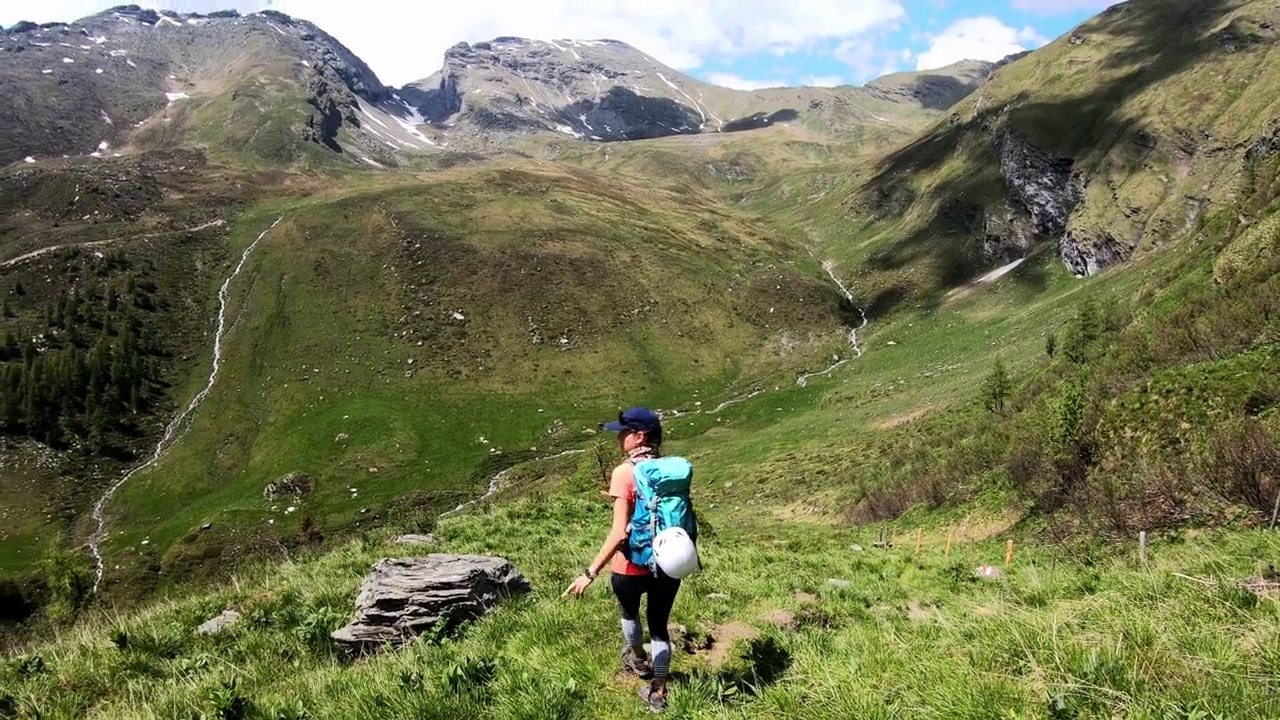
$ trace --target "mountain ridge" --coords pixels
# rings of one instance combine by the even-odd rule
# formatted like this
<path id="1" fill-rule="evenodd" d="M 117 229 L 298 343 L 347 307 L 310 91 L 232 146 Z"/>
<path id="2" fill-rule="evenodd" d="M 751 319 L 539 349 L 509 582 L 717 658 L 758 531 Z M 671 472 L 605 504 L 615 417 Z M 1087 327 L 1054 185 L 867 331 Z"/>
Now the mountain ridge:
<path id="1" fill-rule="evenodd" d="M 112 154 L 192 142 L 253 153 L 272 161 L 303 159 L 310 154 L 290 145 L 289 135 L 375 168 L 399 166 L 448 146 L 463 152 L 502 149 L 528 134 L 565 135 L 584 141 L 618 141 L 707 132 L 736 132 L 796 121 L 822 137 L 839 137 L 872 126 L 912 130 L 979 86 L 993 64 L 967 62 L 924 73 L 899 73 L 859 87 L 734 90 L 702 82 L 659 63 L 640 50 L 618 40 L 541 41 L 511 36 L 449 48 L 436 73 L 400 88 L 385 86 L 372 69 L 338 40 L 310 22 L 270 10 L 244 15 L 231 11 L 206 14 L 147 10 L 128 4 L 68 23 L 20 23 L 0 33 L 0 73 L 14 99 L 0 114 L 0 165 L 26 158 Z M 253 122 L 245 98 L 258 108 L 270 105 L 269 137 L 245 126 Z"/>

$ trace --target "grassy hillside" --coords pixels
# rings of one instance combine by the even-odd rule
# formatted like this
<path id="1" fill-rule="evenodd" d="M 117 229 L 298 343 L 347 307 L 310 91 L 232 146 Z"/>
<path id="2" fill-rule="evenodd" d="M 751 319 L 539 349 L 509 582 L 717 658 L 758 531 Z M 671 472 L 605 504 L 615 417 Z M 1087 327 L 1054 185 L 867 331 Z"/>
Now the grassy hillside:
<path id="1" fill-rule="evenodd" d="M 429 526 L 438 512 L 478 493 L 495 470 L 529 456 L 582 441 L 599 420 L 635 401 L 685 411 L 765 383 L 793 383 L 794 373 L 846 348 L 854 310 L 797 249 L 726 213 L 665 192 L 643 190 L 566 171 L 483 169 L 436 177 L 422 183 L 255 211 L 236 220 L 232 250 L 244 245 L 283 212 L 285 220 L 262 241 L 234 290 L 227 350 L 218 383 L 181 443 L 162 461 L 127 484 L 111 504 L 108 586 L 120 579 L 133 594 L 136 583 L 177 582 L 218 575 L 239 557 L 270 555 L 338 533 L 389 523 Z M 295 472 L 311 478 L 306 497 L 267 500 L 263 488 Z M 192 397 L 205 380 L 198 371 L 178 397 Z"/>
<path id="2" fill-rule="evenodd" d="M 1188 252 L 1084 282 L 1068 276 L 1047 257 L 955 300 L 944 310 L 902 311 L 868 328 L 864 358 L 802 388 L 785 385 L 715 414 L 670 420 L 672 451 L 689 456 L 699 468 L 698 504 L 709 531 L 702 544 L 707 570 L 685 584 L 672 621 L 680 625 L 671 710 L 687 717 L 1265 717 L 1275 713 L 1276 596 L 1261 577 L 1280 549 L 1271 533 L 1239 528 L 1239 517 L 1193 518 L 1231 529 L 1163 528 L 1134 510 L 1158 504 L 1139 491 L 1136 505 L 1117 505 L 1132 522 L 1119 545 L 1076 536 L 1057 543 L 1047 501 L 1016 469 L 1026 431 L 1054 432 L 1039 409 L 1062 408 L 1063 379 L 1084 371 L 1104 387 L 1134 371 L 1147 381 L 1114 387 L 1121 399 L 1096 403 L 1097 446 L 1134 452 L 1133 429 L 1170 451 L 1156 467 L 1173 468 L 1172 456 L 1197 457 L 1226 413 L 1273 423 L 1277 413 L 1262 400 L 1274 371 L 1274 346 L 1237 322 L 1204 326 L 1194 308 L 1228 309 L 1270 286 L 1256 278 L 1231 288 L 1213 285 L 1208 268 L 1233 231 L 1222 229 Z M 214 590 L 184 593 L 133 615 L 90 616 L 59 640 L 13 648 L 5 670 L 12 711 L 54 717 L 162 717 L 200 713 L 215 717 L 639 717 L 633 684 L 617 676 L 614 608 L 603 587 L 576 604 L 558 597 L 582 559 L 592 552 L 607 519 L 593 454 L 518 466 L 493 504 L 433 524 L 445 552 L 497 554 L 511 559 L 534 582 L 534 593 L 445 641 L 430 640 L 356 664 L 332 653 L 326 634 L 346 620 L 358 582 L 376 558 L 411 553 L 384 540 L 414 524 L 398 520 L 323 555 L 261 566 Z M 982 384 L 997 356 L 1007 365 L 1014 384 L 1003 415 L 982 408 Z M 229 606 L 249 619 L 225 635 L 198 639 L 189 630 Z M 1148 336 L 1163 371 L 1134 367 L 1130 337 Z M 1206 485 L 1167 488 L 1207 507 L 1219 502 Z M 1133 542 L 1137 529 L 1152 529 L 1146 564 L 1138 561 Z M 1088 342 L 1067 340 L 1090 324 L 1091 305 L 1099 314 L 1098 335 Z M 1118 313 L 1106 296 L 1138 297 L 1132 313 Z M 980 580 L 973 573 L 984 562 L 1003 569 L 1000 580 Z M 893 532 L 893 550 L 872 548 L 881 527 Z M 1034 291 L 1018 273 L 1045 276 L 1044 291 Z M 1051 360 L 1045 352 L 1047 330 L 1062 339 Z M 1003 565 L 1007 539 L 1016 540 L 1012 566 Z M 1194 361 L 1195 345 L 1220 357 Z M 1098 518 L 1068 502 L 1074 518 Z"/>
<path id="3" fill-rule="evenodd" d="M 1256 560 L 1280 551 L 1270 534 L 1172 534 L 1153 538 L 1144 565 L 1131 552 L 1119 557 L 1016 544 L 1011 567 L 1003 565 L 1007 523 L 991 511 L 941 519 L 925 534 L 899 533 L 891 550 L 872 549 L 873 529 L 773 523 L 750 508 L 704 507 L 716 530 L 702 544 L 707 569 L 686 581 L 675 606 L 677 648 L 669 713 L 679 717 L 1072 718 L 1268 717 L 1274 713 L 1279 625 L 1274 595 L 1258 596 L 1240 584 L 1257 574 Z M 484 513 L 451 518 L 436 527 L 446 552 L 501 554 L 532 580 L 534 593 L 447 639 L 427 639 L 359 663 L 332 653 L 326 634 L 346 621 L 355 587 L 374 560 L 407 551 L 372 539 L 346 545 L 318 560 L 290 563 L 212 592 L 165 603 L 131 617 L 96 619 L 46 645 L 17 651 L 2 668 L 1 706 L 19 717 L 472 718 L 573 718 L 646 716 L 634 696 L 637 683 L 617 674 L 618 634 L 614 603 L 605 587 L 591 587 L 582 601 L 558 596 L 602 534 L 608 507 L 595 498 L 590 466 L 571 473 L 553 496 L 532 497 Z M 226 607 L 236 607 L 246 619 L 221 635 L 199 638 L 190 630 Z M 974 570 L 985 562 L 1003 570 L 998 580 L 978 579 Z M 712 463 L 704 487 L 731 482 Z M 707 444 L 692 441 L 677 446 L 698 455 Z"/>
<path id="4" fill-rule="evenodd" d="M 1115 6 L 1041 49 L 998 69 L 980 89 L 959 103 L 929 130 L 889 151 L 874 151 L 793 168 L 733 188 L 750 209 L 805 229 L 838 261 L 867 268 L 860 286 L 870 305 L 883 311 L 915 303 L 940 304 L 951 290 L 1002 264 L 1000 257 L 983 248 L 1014 248 L 1020 236 L 1037 252 L 1065 255 L 1063 239 L 1091 254 L 1101 247 L 1117 260 L 1153 253 L 1193 233 L 1204 218 L 1238 208 L 1246 196 L 1245 221 L 1253 221 L 1273 197 L 1277 163 L 1275 69 L 1274 6 L 1265 2 L 1182 2 L 1178 0 L 1137 0 Z M 1035 219 L 1027 197 L 1052 197 L 1066 212 L 1060 225 Z M 1030 180 L 1040 180 L 1040 196 L 1015 189 Z M 1044 168 L 1064 163 L 1068 172 L 1059 178 Z M 1079 202 L 1070 200 L 1072 183 L 1079 183 Z"/>

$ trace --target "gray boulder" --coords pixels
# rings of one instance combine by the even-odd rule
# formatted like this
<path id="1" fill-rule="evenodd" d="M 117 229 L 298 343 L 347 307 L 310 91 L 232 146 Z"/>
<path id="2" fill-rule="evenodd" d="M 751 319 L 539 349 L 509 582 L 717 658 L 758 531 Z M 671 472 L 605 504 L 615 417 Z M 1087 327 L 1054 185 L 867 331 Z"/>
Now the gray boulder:
<path id="1" fill-rule="evenodd" d="M 442 624 L 448 630 L 466 620 L 481 617 L 493 611 L 500 599 L 530 592 L 529 582 L 507 560 L 497 557 L 436 554 L 421 557 L 385 559 L 377 563 L 362 584 L 356 599 L 354 616 L 350 623 L 334 632 L 331 637 L 341 646 L 358 654 L 375 651 L 386 645 L 398 648 L 419 634 Z"/>
<path id="2" fill-rule="evenodd" d="M 237 611 L 228 609 L 219 615 L 205 622 L 196 629 L 196 634 L 207 635 L 211 635 L 219 633 L 226 629 L 240 620 L 241 616 Z"/>
<path id="3" fill-rule="evenodd" d="M 393 541 L 396 544 L 416 546 L 431 546 L 439 543 L 438 539 L 432 534 L 406 534 L 395 537 Z"/>

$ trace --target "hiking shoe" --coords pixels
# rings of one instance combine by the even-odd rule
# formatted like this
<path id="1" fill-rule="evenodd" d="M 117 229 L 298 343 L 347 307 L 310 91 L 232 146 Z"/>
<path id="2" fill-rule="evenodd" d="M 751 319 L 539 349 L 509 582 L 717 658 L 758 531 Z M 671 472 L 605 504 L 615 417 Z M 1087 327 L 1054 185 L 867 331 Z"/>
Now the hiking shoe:
<path id="1" fill-rule="evenodd" d="M 624 672 L 628 672 L 643 678 L 649 677 L 652 671 L 651 666 L 648 660 L 643 658 L 638 657 L 630 647 L 626 647 L 622 652 L 621 657 L 621 665 Z"/>
<path id="2" fill-rule="evenodd" d="M 648 707 L 651 712 L 656 714 L 665 711 L 667 704 L 665 692 L 659 693 L 652 684 L 642 686 L 639 690 L 639 697 Z"/>

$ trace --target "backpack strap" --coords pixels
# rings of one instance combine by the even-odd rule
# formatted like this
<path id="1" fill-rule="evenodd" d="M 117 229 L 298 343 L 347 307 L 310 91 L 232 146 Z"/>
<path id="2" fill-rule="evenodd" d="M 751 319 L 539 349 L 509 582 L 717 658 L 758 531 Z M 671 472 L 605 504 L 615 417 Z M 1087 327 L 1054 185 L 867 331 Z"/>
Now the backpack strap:
<path id="1" fill-rule="evenodd" d="M 641 462 L 659 458 L 655 450 L 645 447 L 635 449 L 628 458 L 633 470 L 633 482 L 637 499 L 637 507 L 642 501 L 648 513 L 647 524 L 649 543 L 657 536 L 657 511 L 660 498 L 656 489 L 641 479 L 640 475 L 634 471 Z M 652 573 L 657 574 L 657 566 L 656 557 L 650 549 L 649 561 L 644 566 Z"/>

